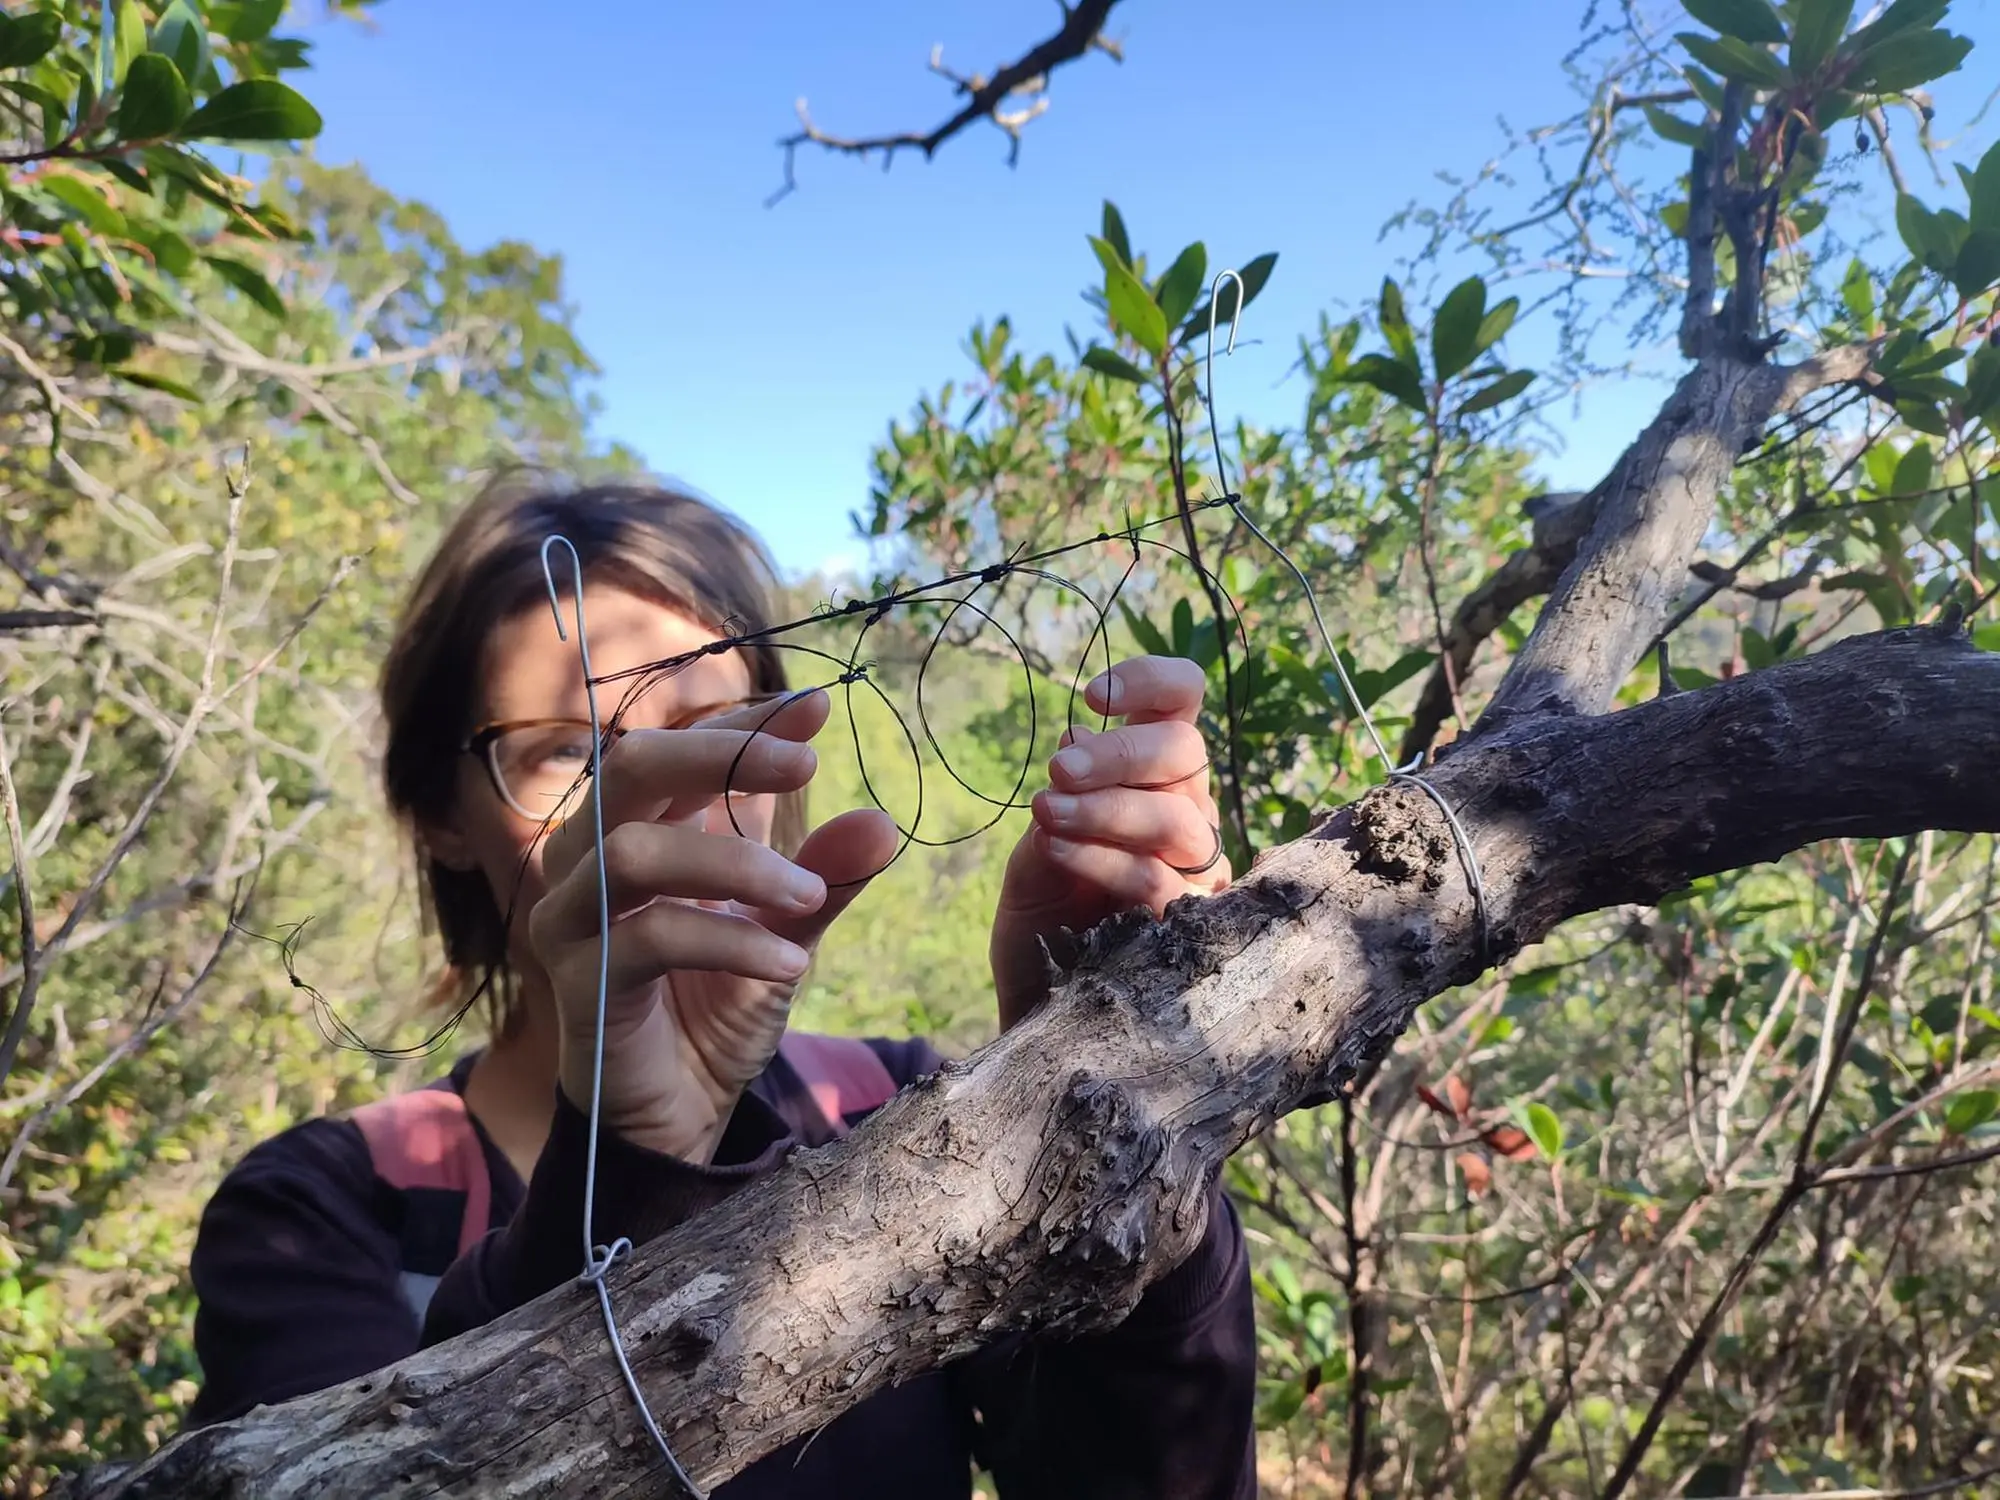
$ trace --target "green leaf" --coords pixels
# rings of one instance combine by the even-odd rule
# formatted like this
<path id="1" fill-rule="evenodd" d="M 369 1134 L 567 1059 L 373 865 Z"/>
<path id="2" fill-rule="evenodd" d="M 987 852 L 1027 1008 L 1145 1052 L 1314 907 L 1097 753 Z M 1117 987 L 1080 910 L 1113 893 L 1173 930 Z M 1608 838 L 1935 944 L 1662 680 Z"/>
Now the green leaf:
<path id="1" fill-rule="evenodd" d="M 1947 1107 L 1945 1125 L 1947 1131 L 1954 1136 L 1966 1136 L 2000 1112 L 2000 1091 L 1988 1090 L 1977 1090 L 1962 1093 L 1953 1098 Z"/>
<path id="2" fill-rule="evenodd" d="M 1853 10 L 1853 0 L 1801 0 L 1793 27 L 1789 57 L 1791 72 L 1801 80 L 1810 77 L 1833 55 L 1846 32 Z"/>
<path id="3" fill-rule="evenodd" d="M 229 40 L 237 42 L 252 42 L 261 40 L 270 34 L 283 14 L 286 0 L 237 0 L 230 4 L 216 4 L 211 7 L 217 28 Z"/>
<path id="4" fill-rule="evenodd" d="M 284 303 L 277 292 L 260 272 L 248 264 L 228 257 L 211 255 L 205 258 L 210 266 L 229 283 L 261 308 L 275 316 L 282 317 L 285 313 Z"/>
<path id="5" fill-rule="evenodd" d="M 122 238 L 127 232 L 127 224 L 123 214 L 110 203 L 99 190 L 81 178 L 64 174 L 55 174 L 43 178 L 39 183 L 41 190 L 73 213 L 94 231 L 107 236 Z"/>
<path id="6" fill-rule="evenodd" d="M 1956 250 L 1947 226 L 1938 215 L 1931 212 L 1913 196 L 1901 192 L 1897 197 L 1895 215 L 1899 235 L 1914 257 L 1928 268 L 1942 272 L 1949 269 L 1955 259 Z"/>
<path id="7" fill-rule="evenodd" d="M 323 126 L 320 114 L 301 96 L 285 84 L 269 79 L 255 79 L 234 84 L 212 96 L 187 120 L 181 133 L 186 139 L 257 140 L 304 140 L 317 136 Z"/>
<path id="8" fill-rule="evenodd" d="M 1413 330 L 1409 323 L 1401 289 L 1393 279 L 1384 277 L 1378 303 L 1380 327 L 1395 356 L 1413 371 L 1418 370 L 1418 358 Z"/>
<path id="9" fill-rule="evenodd" d="M 1456 415 L 1462 418 L 1497 406 L 1524 391 L 1537 376 L 1532 370 L 1513 370 L 1499 377 L 1480 389 L 1458 408 Z"/>
<path id="10" fill-rule="evenodd" d="M 1765 0 L 1683 0 L 1683 8 L 1695 19 L 1726 37 L 1732 37 L 1747 43 L 1779 43 L 1785 40 L 1784 25 L 1777 11 Z"/>
<path id="11" fill-rule="evenodd" d="M 1459 283 L 1442 301 L 1435 316 L 1432 331 L 1432 347 L 1436 379 L 1447 380 L 1464 370 L 1478 355 L 1477 341 L 1486 312 L 1486 287 L 1483 279 L 1475 275 Z"/>
<path id="12" fill-rule="evenodd" d="M 1205 280 L 1207 260 L 1205 246 L 1199 241 L 1184 249 L 1161 278 L 1156 293 L 1157 302 L 1167 325 L 1177 325 L 1185 318 L 1200 292 Z"/>
<path id="13" fill-rule="evenodd" d="M 1548 1106 L 1538 1101 L 1528 1103 L 1525 1111 L 1528 1131 L 1543 1155 L 1553 1161 L 1562 1154 L 1564 1134 L 1560 1120 Z"/>
<path id="14" fill-rule="evenodd" d="M 1216 327 L 1218 331 L 1230 324 L 1257 295 L 1268 281 L 1278 257 L 1275 253 L 1266 253 L 1255 257 L 1238 270 L 1238 275 L 1242 283 L 1240 305 L 1236 283 L 1229 283 L 1224 290 L 1224 300 L 1216 312 Z M 1182 344 L 1207 332 L 1210 304 L 1205 301 L 1188 316 L 1179 337 Z"/>
<path id="15" fill-rule="evenodd" d="M 1872 336 L 1876 327 L 1874 290 L 1871 275 L 1859 257 L 1851 260 L 1839 291 L 1844 305 L 1859 331 L 1865 336 Z"/>
<path id="16" fill-rule="evenodd" d="M 1113 203 L 1108 199 L 1103 202 L 1101 240 L 1114 251 L 1119 263 L 1130 269 L 1133 258 L 1127 230 L 1121 215 Z"/>
<path id="17" fill-rule="evenodd" d="M 1968 412 L 1986 421 L 1989 426 L 2000 425 L 2000 346 L 1988 341 L 1976 351 L 1969 362 L 1965 387 L 1965 407 Z"/>
<path id="18" fill-rule="evenodd" d="M 1127 627 L 1142 651 L 1149 655 L 1165 657 L 1172 654 L 1169 642 L 1161 632 L 1149 621 L 1136 613 L 1121 599 L 1119 607 Z"/>
<path id="19" fill-rule="evenodd" d="M 1891 1286 L 1892 1297 L 1899 1304 L 1907 1304 L 1920 1294 L 1928 1283 L 1928 1278 L 1920 1274 L 1906 1274 L 1895 1279 Z"/>
<path id="20" fill-rule="evenodd" d="M 1849 41 L 1849 50 L 1857 55 L 1892 35 L 1919 27 L 1930 27 L 1948 12 L 1951 0 L 1895 0 L 1881 16 L 1856 31 Z"/>
<path id="21" fill-rule="evenodd" d="M 188 116 L 192 101 L 177 65 L 166 56 L 151 52 L 134 59 L 125 77 L 113 123 L 120 140 L 145 141 L 169 136 Z"/>
<path id="22" fill-rule="evenodd" d="M 1897 93 L 1921 86 L 1956 71 L 1972 48 L 1972 40 L 1936 29 L 1900 34 L 1871 46 L 1861 54 L 1849 82 L 1853 88 L 1880 94 Z"/>
<path id="23" fill-rule="evenodd" d="M 1719 115 L 1724 107 L 1725 92 L 1720 82 L 1709 73 L 1701 68 L 1689 64 L 1683 66 L 1680 71 L 1698 98 L 1709 110 Z"/>
<path id="24" fill-rule="evenodd" d="M 1969 300 L 1979 296 L 2000 280 L 2000 229 L 1980 229 L 1971 233 L 1957 251 L 1950 277 L 1962 297 Z"/>
<path id="25" fill-rule="evenodd" d="M 1475 339 L 1474 356 L 1485 354 L 1511 327 L 1519 310 L 1519 298 L 1510 297 L 1493 307 L 1482 320 Z"/>
<path id="26" fill-rule="evenodd" d="M 1644 109 L 1645 116 L 1656 133 L 1666 140 L 1693 149 L 1702 149 L 1708 144 L 1709 131 L 1701 124 L 1688 122 L 1657 106 L 1647 105 Z"/>
<path id="27" fill-rule="evenodd" d="M 37 62 L 53 49 L 61 37 L 62 19 L 58 12 L 36 11 L 24 14 L 0 14 L 0 69 L 22 68 Z"/>
<path id="28" fill-rule="evenodd" d="M 1420 379 L 1412 368 L 1398 360 L 1379 354 L 1370 353 L 1354 361 L 1338 376 L 1342 381 L 1365 383 L 1401 402 L 1419 413 L 1425 412 L 1427 407 Z"/>
<path id="29" fill-rule="evenodd" d="M 127 382 L 175 396 L 192 404 L 200 404 L 204 399 L 201 394 L 183 383 L 153 372 L 130 367 L 113 368 L 109 373 Z"/>
<path id="30" fill-rule="evenodd" d="M 133 60 L 147 51 L 147 33 L 145 17 L 135 0 L 119 0 L 116 12 L 114 43 L 114 62 L 113 83 L 122 82 Z"/>
<path id="31" fill-rule="evenodd" d="M 1729 37 L 1711 38 L 1693 33 L 1680 33 L 1675 38 L 1697 62 L 1728 79 L 1769 88 L 1781 87 L 1786 81 L 1786 72 L 1771 53 Z"/>
<path id="32" fill-rule="evenodd" d="M 1921 495 L 1930 489 L 1933 470 L 1933 456 L 1930 444 L 1918 441 L 1904 452 L 1897 463 L 1892 480 L 1891 493 L 1897 496 Z"/>
<path id="33" fill-rule="evenodd" d="M 1124 267 L 1126 263 L 1112 243 L 1097 236 L 1087 236 L 1087 240 L 1107 277 L 1116 268 Z"/>
<path id="34" fill-rule="evenodd" d="M 150 51 L 170 59 L 179 71 L 181 78 L 191 86 L 198 85 L 208 72 L 210 61 L 206 25 L 185 0 L 173 0 L 154 27 L 150 43 Z"/>
<path id="35" fill-rule="evenodd" d="M 134 237 L 150 251 L 156 264 L 162 272 L 175 277 L 184 276 L 192 270 L 195 263 L 194 252 L 188 241 L 173 231 L 161 228 L 135 230 Z"/>
<path id="36" fill-rule="evenodd" d="M 1095 344 L 1084 352 L 1080 362 L 1086 367 L 1105 376 L 1143 386 L 1150 379 L 1144 371 L 1112 350 Z"/>
<path id="37" fill-rule="evenodd" d="M 1132 272 L 1122 265 L 1114 265 L 1107 270 L 1106 289 L 1107 304 L 1114 326 L 1131 336 L 1149 353 L 1157 356 L 1164 351 L 1166 339 L 1166 320 L 1152 296 Z"/>

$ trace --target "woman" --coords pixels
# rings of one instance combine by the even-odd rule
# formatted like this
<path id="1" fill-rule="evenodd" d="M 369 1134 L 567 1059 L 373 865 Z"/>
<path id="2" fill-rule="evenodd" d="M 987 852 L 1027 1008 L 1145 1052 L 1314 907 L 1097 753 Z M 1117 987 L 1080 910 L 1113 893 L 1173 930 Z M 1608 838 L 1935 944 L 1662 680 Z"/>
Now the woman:
<path id="1" fill-rule="evenodd" d="M 545 537 L 563 534 L 580 554 L 593 672 L 609 678 L 770 622 L 769 565 L 756 542 L 702 501 L 648 487 L 566 492 L 496 487 L 461 515 L 419 578 L 382 676 L 387 799 L 413 840 L 456 997 L 482 984 L 493 1001 L 492 1039 L 423 1091 L 298 1126 L 250 1151 L 207 1206 L 193 1258 L 197 1349 L 207 1378 L 191 1420 L 208 1423 L 366 1373 L 499 1315 L 576 1276 L 598 981 L 598 879 L 588 814 L 561 823 L 591 743 L 577 649 L 554 631 L 540 558 Z M 847 811 L 805 834 L 802 801 L 829 704 L 824 692 L 787 698 L 778 651 L 754 646 L 706 656 L 629 696 L 601 770 L 606 872 L 613 912 L 594 1239 L 644 1242 L 774 1167 L 794 1144 L 823 1142 L 940 1060 L 923 1042 L 842 1044 L 786 1035 L 789 1004 L 823 933 L 897 848 L 897 830 L 878 809 Z M 789 1496 L 965 1497 L 975 1459 L 1013 1496 L 1251 1497 L 1254 1338 L 1244 1243 L 1233 1210 L 1212 1186 L 1207 1235 L 1115 1331 L 995 1349 L 864 1402 L 812 1439 L 771 1454 L 717 1491 L 726 1500 Z M 1042 936 L 1226 884 L 1196 718 L 1204 679 L 1192 662 L 1141 657 L 1091 683 L 1086 701 L 1123 724 L 1065 742 L 1008 868 L 989 946 L 1002 1027 L 1027 1015 L 1043 996 Z"/>

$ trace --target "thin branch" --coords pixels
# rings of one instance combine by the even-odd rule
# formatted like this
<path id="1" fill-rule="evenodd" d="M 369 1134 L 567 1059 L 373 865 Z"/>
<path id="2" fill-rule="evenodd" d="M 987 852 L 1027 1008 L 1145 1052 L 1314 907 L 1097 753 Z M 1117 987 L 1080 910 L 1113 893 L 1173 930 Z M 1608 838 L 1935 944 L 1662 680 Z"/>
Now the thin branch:
<path id="1" fill-rule="evenodd" d="M 828 134 L 812 122 L 803 97 L 795 105 L 802 129 L 780 140 L 784 153 L 784 183 L 765 203 L 771 207 L 796 189 L 795 160 L 799 146 L 816 145 L 837 153 L 863 157 L 880 152 L 886 169 L 900 150 L 915 150 L 928 161 L 943 144 L 982 118 L 989 119 L 1011 138 L 1009 165 L 1018 157 L 1021 127 L 1047 109 L 1046 87 L 1049 73 L 1096 50 L 1122 61 L 1120 46 L 1101 35 L 1106 19 L 1119 0 L 1064 0 L 1062 28 L 1018 59 L 989 76 L 959 76 L 944 67 L 940 48 L 933 51 L 930 70 L 950 80 L 967 102 L 956 113 L 928 133 L 904 132 L 876 136 L 844 137 Z M 1017 110 L 1005 108 L 1015 96 L 1033 96 Z"/>
<path id="2" fill-rule="evenodd" d="M 0 725 L 0 810 L 4 811 L 6 831 L 13 862 L 13 876 L 19 919 L 22 980 L 4 1034 L 0 1039 L 0 1086 L 5 1083 L 27 1028 L 42 971 L 38 959 L 32 891 L 32 861 L 27 841 L 23 835 L 10 752 L 5 739 L 4 725 Z"/>

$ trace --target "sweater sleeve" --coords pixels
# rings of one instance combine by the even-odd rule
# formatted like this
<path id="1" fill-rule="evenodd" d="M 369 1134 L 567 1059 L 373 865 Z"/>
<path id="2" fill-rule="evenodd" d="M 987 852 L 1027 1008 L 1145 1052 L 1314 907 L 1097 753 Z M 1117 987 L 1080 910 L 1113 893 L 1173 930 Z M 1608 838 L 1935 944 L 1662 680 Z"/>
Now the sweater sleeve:
<path id="1" fill-rule="evenodd" d="M 426 1347 L 481 1325 L 580 1275 L 585 1267 L 582 1221 L 589 1142 L 589 1118 L 558 1089 L 554 1122 L 519 1211 L 504 1228 L 492 1232 L 452 1264 L 433 1295 L 422 1330 Z M 633 1144 L 607 1130 L 599 1140 L 592 1245 L 608 1245 L 623 1237 L 639 1245 L 693 1217 L 775 1166 L 797 1139 L 780 1115 L 755 1094 L 746 1092 L 740 1099 L 711 1164 L 698 1165 Z"/>
<path id="2" fill-rule="evenodd" d="M 258 1406 L 310 1393 L 390 1364 L 418 1348 L 418 1325 L 400 1290 L 398 1242 L 376 1209 L 374 1176 L 360 1131 L 348 1121 L 324 1119 L 305 1123 L 257 1146 L 230 1172 L 203 1211 L 189 1270 L 198 1301 L 193 1337 L 204 1380 L 187 1418 L 191 1427 L 229 1419 Z"/>
<path id="3" fill-rule="evenodd" d="M 1205 1234 L 1183 1262 L 1153 1284 L 1124 1323 L 1104 1332 L 1065 1339 L 1052 1336 L 1004 1342 L 964 1362 L 953 1374 L 954 1385 L 977 1414 L 975 1454 L 1008 1500 L 1255 1500 L 1255 1326 L 1247 1247 L 1239 1220 L 1218 1179 L 1209 1183 Z M 941 1058 L 919 1042 L 877 1047 L 899 1085 L 936 1068 Z"/>

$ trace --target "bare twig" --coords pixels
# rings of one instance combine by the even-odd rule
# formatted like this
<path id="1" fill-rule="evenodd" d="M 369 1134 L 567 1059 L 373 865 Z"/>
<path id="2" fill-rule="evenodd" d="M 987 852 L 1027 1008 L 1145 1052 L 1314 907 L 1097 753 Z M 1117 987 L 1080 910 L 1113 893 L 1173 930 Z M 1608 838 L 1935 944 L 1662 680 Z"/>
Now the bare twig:
<path id="1" fill-rule="evenodd" d="M 41 971 L 38 959 L 32 886 L 32 861 L 27 840 L 23 835 L 10 751 L 5 740 L 4 725 L 0 725 L 0 810 L 4 810 L 5 825 L 13 863 L 13 881 L 19 918 L 21 983 L 3 1035 L 0 1035 L 0 1085 L 4 1085 L 24 1036 L 34 1002 Z"/>
<path id="2" fill-rule="evenodd" d="M 902 132 L 876 136 L 844 137 L 828 134 L 812 122 L 803 97 L 796 106 L 802 129 L 778 142 L 784 150 L 784 183 L 766 202 L 772 206 L 796 189 L 795 160 L 799 146 L 816 145 L 837 153 L 863 157 L 880 152 L 886 169 L 900 151 L 914 150 L 928 160 L 943 144 L 982 118 L 989 119 L 1010 137 L 1010 165 L 1018 156 L 1021 127 L 1046 109 L 1047 76 L 1057 68 L 1097 50 L 1122 61 L 1120 46 L 1102 35 L 1105 20 L 1119 0 L 1062 0 L 1063 21 L 1060 30 L 990 76 L 960 76 L 944 67 L 940 50 L 932 51 L 931 70 L 950 80 L 967 101 L 956 113 L 928 133 Z M 1009 100 L 1030 95 L 1018 109 L 1007 109 Z"/>

